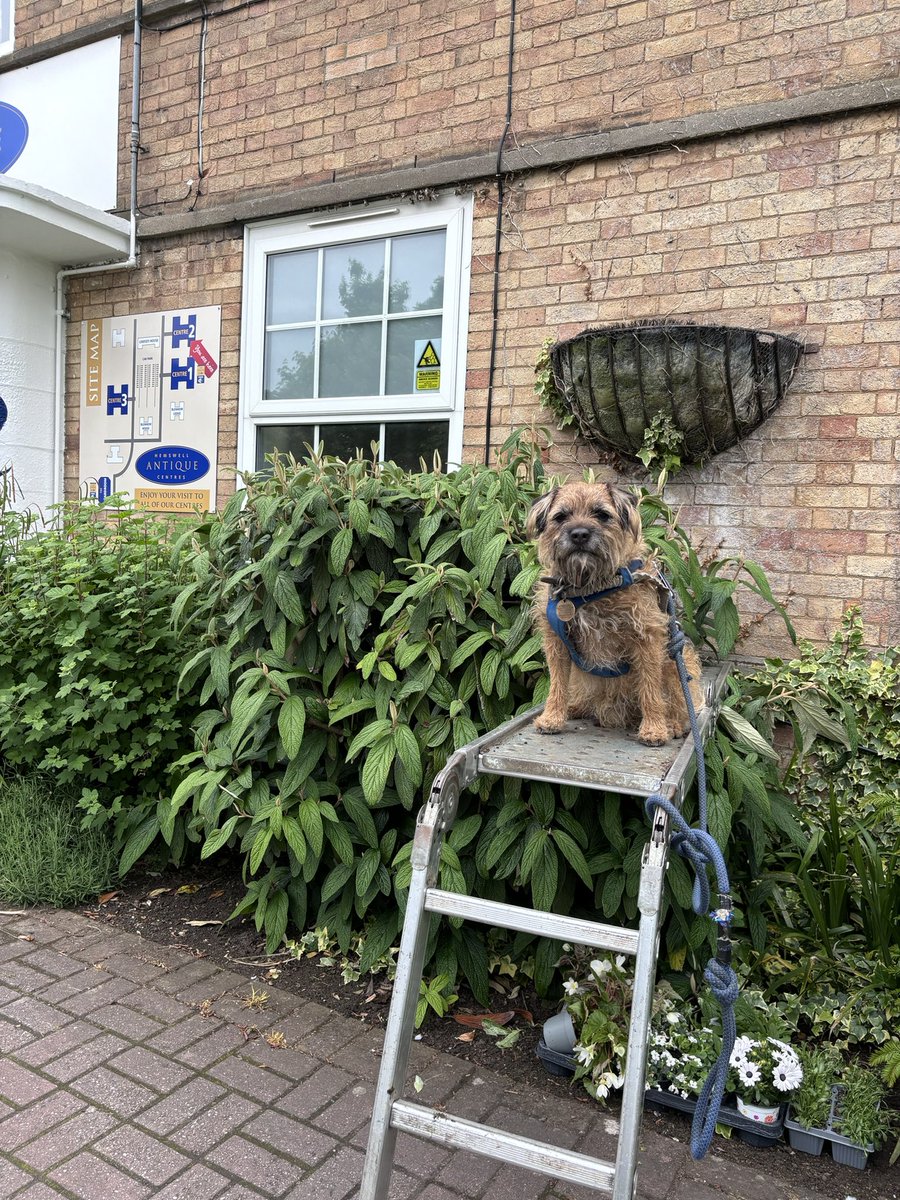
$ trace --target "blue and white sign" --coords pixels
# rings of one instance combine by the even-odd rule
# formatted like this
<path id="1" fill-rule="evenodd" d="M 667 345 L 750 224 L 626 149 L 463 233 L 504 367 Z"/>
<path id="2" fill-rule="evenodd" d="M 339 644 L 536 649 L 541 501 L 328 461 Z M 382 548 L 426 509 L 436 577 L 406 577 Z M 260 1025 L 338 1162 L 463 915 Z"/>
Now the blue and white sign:
<path id="1" fill-rule="evenodd" d="M 6 423 L 8 416 L 8 409 L 6 404 L 1 395 L 0 398 L 0 431 Z"/>
<path id="2" fill-rule="evenodd" d="M 23 113 L 13 105 L 0 100 L 0 174 L 6 174 L 20 157 L 28 140 L 28 122 Z"/>
<path id="3" fill-rule="evenodd" d="M 121 38 L 113 37 L 22 67 L 0 73 L 0 174 L 39 186 L 95 208 L 108 211 L 116 208 Z"/>
<path id="4" fill-rule="evenodd" d="M 143 478 L 151 482 L 162 485 L 181 485 L 195 482 L 207 474 L 210 468 L 210 461 L 201 451 L 192 448 L 181 446 L 163 445 L 145 452 L 138 457 L 135 466 L 137 473 Z"/>

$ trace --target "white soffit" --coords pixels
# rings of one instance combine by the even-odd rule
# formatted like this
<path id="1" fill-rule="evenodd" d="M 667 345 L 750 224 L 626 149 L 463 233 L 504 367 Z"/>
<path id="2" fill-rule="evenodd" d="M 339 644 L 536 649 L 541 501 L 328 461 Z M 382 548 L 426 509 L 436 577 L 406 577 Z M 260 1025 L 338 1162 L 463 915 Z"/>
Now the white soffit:
<path id="1" fill-rule="evenodd" d="M 63 266 L 80 266 L 128 258 L 130 243 L 129 222 L 33 184 L 0 175 L 0 247 L 12 252 Z"/>

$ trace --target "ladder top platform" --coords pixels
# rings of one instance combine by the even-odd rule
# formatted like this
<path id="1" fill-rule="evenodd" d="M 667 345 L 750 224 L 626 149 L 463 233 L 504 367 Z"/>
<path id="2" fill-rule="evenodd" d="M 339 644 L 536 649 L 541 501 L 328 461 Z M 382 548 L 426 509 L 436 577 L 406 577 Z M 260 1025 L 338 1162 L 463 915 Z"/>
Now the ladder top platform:
<path id="1" fill-rule="evenodd" d="M 602 729 L 587 720 L 571 720 L 562 734 L 543 735 L 532 726 L 533 719 L 542 709 L 537 708 L 518 717 L 479 740 L 472 748 L 477 754 L 479 773 L 504 775 L 645 797 L 660 792 L 681 798 L 696 768 L 693 744 L 690 736 L 671 741 L 659 748 L 640 744 L 634 733 Z M 701 683 L 707 703 L 698 716 L 702 737 L 717 712 L 730 669 L 729 664 L 715 664 L 704 669 Z"/>

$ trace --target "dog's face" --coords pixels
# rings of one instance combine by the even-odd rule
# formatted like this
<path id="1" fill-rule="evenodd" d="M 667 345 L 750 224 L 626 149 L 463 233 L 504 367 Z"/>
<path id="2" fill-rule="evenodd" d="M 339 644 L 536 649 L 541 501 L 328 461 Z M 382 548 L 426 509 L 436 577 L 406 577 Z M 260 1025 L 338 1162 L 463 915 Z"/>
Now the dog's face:
<path id="1" fill-rule="evenodd" d="M 540 562 L 557 577 L 580 589 L 599 586 L 611 579 L 618 567 L 639 556 L 638 550 L 643 544 L 636 497 L 623 489 L 605 484 L 570 483 L 553 489 L 533 504 L 527 523 L 527 533 L 537 541 Z"/>

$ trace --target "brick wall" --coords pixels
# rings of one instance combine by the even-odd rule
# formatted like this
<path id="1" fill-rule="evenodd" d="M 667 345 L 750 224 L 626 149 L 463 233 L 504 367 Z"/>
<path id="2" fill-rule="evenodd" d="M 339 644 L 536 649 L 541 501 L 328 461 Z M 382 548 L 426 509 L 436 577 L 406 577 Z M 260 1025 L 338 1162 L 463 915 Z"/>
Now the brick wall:
<path id="1" fill-rule="evenodd" d="M 741 446 L 681 475 L 668 488 L 696 542 L 762 561 L 790 604 L 800 634 L 825 638 L 847 603 L 861 601 L 871 643 L 898 642 L 898 384 L 900 380 L 900 205 L 896 108 L 674 143 L 654 152 L 602 157 L 566 168 L 524 171 L 507 181 L 492 436 L 495 448 L 513 426 L 547 418 L 535 410 L 532 369 L 542 343 L 599 324 L 651 317 L 680 317 L 793 333 L 818 352 L 804 357 L 783 407 Z M 198 179 L 198 23 L 170 13 L 144 32 L 141 215 L 201 213 L 236 201 L 496 149 L 506 104 L 507 6 L 446 1 L 282 4 L 272 1 L 208 22 L 201 196 L 185 182 Z M 673 0 L 603 3 L 598 0 L 523 0 L 517 23 L 512 146 L 562 134 L 671 120 L 888 76 L 896 69 L 895 16 L 883 0 L 828 0 L 808 7 L 747 0 L 700 5 Z M 199 304 L 223 303 L 219 500 L 230 491 L 235 451 L 243 230 L 234 226 L 144 240 L 139 270 L 72 281 L 66 486 L 75 490 L 78 324 L 84 317 L 169 308 L 172 295 Z M 491 333 L 496 191 L 492 181 L 476 184 L 466 393 L 465 456 L 483 456 Z M 64 27 L 78 9 L 72 3 L 44 9 L 33 35 L 26 31 L 40 4 L 25 4 L 21 33 L 37 38 Z M 578 473 L 598 456 L 560 432 L 550 460 L 553 469 Z M 770 651 L 775 624 L 757 629 L 751 650 Z"/>
<path id="2" fill-rule="evenodd" d="M 782 594 L 794 593 L 790 608 L 801 636 L 827 637 L 847 603 L 863 601 L 868 635 L 874 644 L 900 641 L 900 410 L 900 193 L 897 186 L 900 144 L 896 114 L 879 113 L 728 138 L 648 155 L 578 165 L 564 175 L 539 173 L 512 189 L 505 228 L 499 346 L 494 399 L 494 445 L 514 426 L 534 419 L 533 368 L 543 337 L 566 338 L 590 326 L 641 318 L 678 317 L 782 332 L 796 336 L 817 353 L 804 355 L 783 406 L 754 435 L 702 468 L 689 468 L 666 490 L 697 542 L 762 561 Z M 475 458 L 483 452 L 483 400 L 490 341 L 490 200 L 480 203 L 469 351 L 467 452 Z M 578 472 L 597 457 L 565 433 L 558 433 L 549 466 L 563 472 Z M 754 641 L 759 653 L 776 627 L 770 624 Z"/>
<path id="3" fill-rule="evenodd" d="M 401 3 L 396 0 L 273 0 L 218 17 L 212 11 L 206 33 L 203 204 L 222 203 L 240 194 L 413 165 L 496 148 L 503 129 L 507 91 L 508 3 L 435 0 Z M 814 4 L 784 5 L 783 0 L 720 0 L 702 5 L 690 0 L 521 0 L 516 27 L 512 144 L 538 141 L 552 135 L 637 125 L 803 94 L 817 89 L 881 78 L 900 54 L 900 30 L 887 0 L 819 0 Z M 148 213 L 179 205 L 198 169 L 199 20 L 184 23 L 197 9 L 166 10 L 156 19 L 149 4 L 143 38 L 141 206 Z M 130 11 L 106 0 L 28 0 L 17 12 L 17 45 L 22 49 Z M 127 114 L 123 113 L 123 170 L 127 151 Z M 193 192 L 182 207 L 197 202 Z"/>

